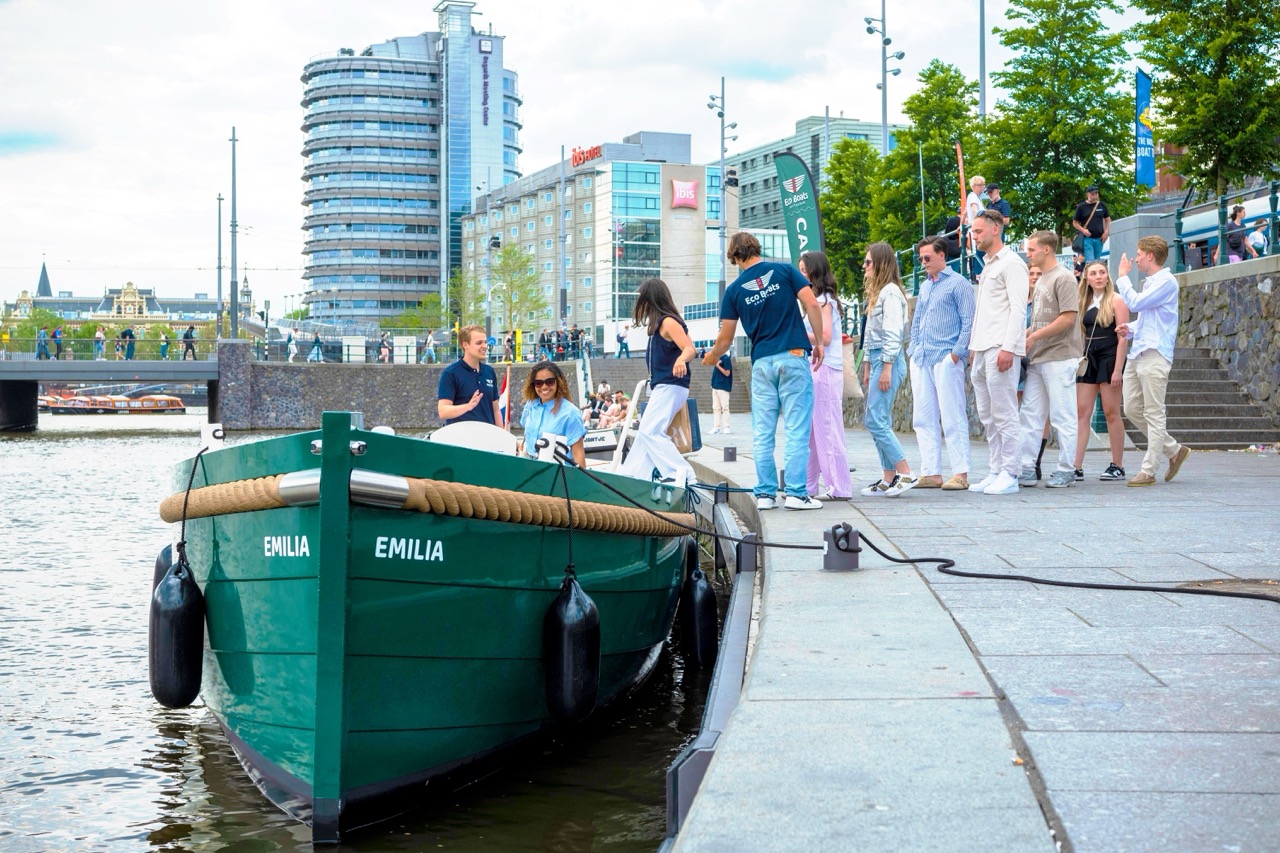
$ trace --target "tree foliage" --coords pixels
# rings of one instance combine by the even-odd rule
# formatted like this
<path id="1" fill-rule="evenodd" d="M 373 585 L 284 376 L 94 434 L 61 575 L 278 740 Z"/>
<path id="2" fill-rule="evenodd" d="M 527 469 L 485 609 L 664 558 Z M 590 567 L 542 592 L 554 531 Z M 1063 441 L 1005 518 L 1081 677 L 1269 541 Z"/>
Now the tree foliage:
<path id="1" fill-rule="evenodd" d="M 834 147 L 830 160 L 823 172 L 824 178 L 820 201 L 826 252 L 843 294 L 861 294 L 862 282 L 861 262 L 869 237 L 872 186 L 876 183 L 880 165 L 878 153 L 866 140 L 841 139 Z"/>
<path id="2" fill-rule="evenodd" d="M 1184 0 L 1178 3 L 1133 0 L 1133 5 L 1153 18 L 1133 27 L 1133 36 L 1142 46 L 1140 56 L 1152 66 L 1155 139 L 1185 148 L 1185 153 L 1171 158 L 1172 167 L 1196 186 L 1201 197 L 1225 194 L 1231 184 L 1241 185 L 1248 177 L 1280 178 L 1280 19 L 1280 0 Z"/>
<path id="3" fill-rule="evenodd" d="M 1003 71 L 992 73 L 993 80 L 1010 94 L 998 104 L 998 114 L 987 123 L 979 161 L 988 183 L 998 182 L 1013 209 L 1011 234 L 1024 235 L 1041 228 L 1068 235 L 1075 206 L 1084 199 L 1084 187 L 1097 182 L 1114 219 L 1132 214 L 1136 203 L 1133 173 L 1133 131 L 1134 99 L 1131 80 L 1122 69 L 1128 60 L 1123 33 L 1108 31 L 1100 19 L 1100 11 L 1119 12 L 1117 0 L 1011 0 L 1007 14 L 1012 26 L 994 29 L 1014 55 Z"/>
<path id="4" fill-rule="evenodd" d="M 873 193 L 871 239 L 885 241 L 898 250 L 908 249 L 923 236 L 940 232 L 948 216 L 958 214 L 962 203 L 954 144 L 959 141 L 967 152 L 975 138 L 977 82 L 966 79 L 957 67 L 935 59 L 919 74 L 920 89 L 903 101 L 903 111 L 912 124 L 896 134 L 897 144 L 884 160 L 879 180 Z M 924 174 L 924 225 L 921 216 L 921 161 Z"/>
<path id="5" fill-rule="evenodd" d="M 540 321 L 547 306 L 547 302 L 534 256 L 517 245 L 508 243 L 492 256 L 490 271 L 492 284 L 490 301 L 492 317 L 501 319 L 501 325 L 506 329 L 522 328 L 529 331 Z"/>
<path id="6" fill-rule="evenodd" d="M 387 325 L 392 328 L 424 330 L 448 330 L 451 334 L 456 322 L 459 327 L 470 325 L 483 325 L 485 316 L 485 295 L 484 288 L 476 277 L 468 272 L 455 268 L 447 286 L 448 306 L 439 293 L 427 293 L 414 308 L 408 309 L 388 321 Z"/>

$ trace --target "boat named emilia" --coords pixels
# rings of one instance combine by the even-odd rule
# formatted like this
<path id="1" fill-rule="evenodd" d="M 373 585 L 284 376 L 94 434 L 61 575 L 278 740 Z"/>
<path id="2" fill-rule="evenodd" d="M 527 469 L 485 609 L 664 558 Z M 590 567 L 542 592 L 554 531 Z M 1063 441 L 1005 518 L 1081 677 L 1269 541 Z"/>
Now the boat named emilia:
<path id="1" fill-rule="evenodd" d="M 411 808 L 431 791 L 465 779 L 506 750 L 622 698 L 649 674 L 672 627 L 691 545 L 683 489 L 515 455 L 510 435 L 462 437 L 464 446 L 364 430 L 358 413 L 325 413 L 321 430 L 204 451 L 177 466 L 175 492 L 160 507 L 164 520 L 185 523 L 185 547 L 158 561 L 151 630 L 152 689 L 164 704 L 181 705 L 202 694 L 256 784 L 278 806 L 311 826 L 314 842 L 334 842 L 351 830 Z"/>

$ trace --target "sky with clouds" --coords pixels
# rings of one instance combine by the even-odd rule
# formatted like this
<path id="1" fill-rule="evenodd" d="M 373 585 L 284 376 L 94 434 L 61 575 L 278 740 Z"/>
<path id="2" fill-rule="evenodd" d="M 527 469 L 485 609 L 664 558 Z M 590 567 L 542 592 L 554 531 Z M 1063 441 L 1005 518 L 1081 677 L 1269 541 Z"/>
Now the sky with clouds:
<path id="1" fill-rule="evenodd" d="M 390 0 L 358 4 L 318 0 L 226 0 L 217 4 L 143 0 L 0 0 L 0 299 L 13 301 L 23 288 L 34 291 L 42 260 L 47 262 L 54 289 L 88 296 L 129 281 L 173 296 L 215 291 L 219 192 L 223 197 L 223 258 L 229 266 L 230 128 L 237 128 L 238 259 L 258 299 L 272 299 L 274 312 L 302 290 L 302 68 L 313 57 L 437 29 L 433 2 Z M 728 118 L 739 125 L 731 153 L 790 135 L 797 119 L 822 112 L 879 121 L 880 50 L 862 19 L 881 15 L 877 0 L 649 0 L 642 5 L 574 0 L 477 0 L 478 24 L 506 37 L 505 60 L 519 75 L 524 100 L 521 169 L 527 173 L 557 162 L 560 148 L 611 141 L 641 129 L 691 133 L 695 161 L 716 159 L 719 126 L 705 99 L 727 77 Z M 972 78 L 978 77 L 978 0 L 891 0 L 887 16 L 893 50 L 905 50 L 902 75 L 889 80 L 889 122 L 901 120 L 898 104 L 917 87 L 916 74 L 935 57 L 954 64 Z M 1009 55 L 993 35 L 987 41 L 987 71 L 997 70 Z M 985 0 L 987 26 L 1000 25 L 1008 0 Z M 989 87 L 989 107 L 1000 94 Z"/>

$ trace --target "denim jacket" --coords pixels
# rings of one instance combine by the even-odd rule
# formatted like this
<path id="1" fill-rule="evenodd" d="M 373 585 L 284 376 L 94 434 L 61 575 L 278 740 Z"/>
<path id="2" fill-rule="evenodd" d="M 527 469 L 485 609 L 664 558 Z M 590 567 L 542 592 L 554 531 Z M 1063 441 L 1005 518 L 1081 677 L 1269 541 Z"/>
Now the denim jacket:
<path id="1" fill-rule="evenodd" d="M 893 364 L 897 359 L 903 347 L 907 316 L 907 303 L 905 294 L 899 285 L 886 284 L 880 292 L 875 304 L 868 315 L 864 341 L 864 351 L 882 350 L 881 359 L 882 364 Z"/>

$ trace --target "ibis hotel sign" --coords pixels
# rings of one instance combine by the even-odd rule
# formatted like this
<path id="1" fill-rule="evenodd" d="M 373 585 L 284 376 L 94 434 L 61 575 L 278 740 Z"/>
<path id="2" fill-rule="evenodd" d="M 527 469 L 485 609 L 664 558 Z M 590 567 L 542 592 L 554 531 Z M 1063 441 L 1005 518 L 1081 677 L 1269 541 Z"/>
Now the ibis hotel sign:
<path id="1" fill-rule="evenodd" d="M 672 179 L 672 192 L 671 209 L 684 207 L 698 209 L 697 195 L 698 181 L 683 181 Z"/>
<path id="2" fill-rule="evenodd" d="M 575 168 L 585 163 L 598 158 L 602 156 L 602 145 L 596 145 L 588 147 L 573 147 L 571 154 L 571 165 Z"/>

